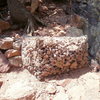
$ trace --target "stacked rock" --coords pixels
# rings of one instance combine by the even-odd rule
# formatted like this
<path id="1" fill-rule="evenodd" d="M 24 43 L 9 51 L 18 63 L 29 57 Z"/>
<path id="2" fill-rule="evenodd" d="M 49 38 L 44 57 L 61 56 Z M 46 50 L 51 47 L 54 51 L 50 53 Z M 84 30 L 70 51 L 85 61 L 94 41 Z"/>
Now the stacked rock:
<path id="1" fill-rule="evenodd" d="M 4 70 L 5 66 L 4 68 L 5 64 L 6 64 L 10 66 L 21 67 L 22 67 L 21 51 L 21 39 L 19 40 L 15 40 L 14 38 L 8 37 L 4 37 L 6 38 L 1 38 L 0 41 L 0 53 L 2 57 L 0 57 L 1 61 L 0 64 L 1 62 L 0 69 L 1 69 L 0 72 L 6 72 L 9 70 L 2 71 L 3 68 Z M 9 68 L 5 68 L 7 69 L 9 69 Z"/>

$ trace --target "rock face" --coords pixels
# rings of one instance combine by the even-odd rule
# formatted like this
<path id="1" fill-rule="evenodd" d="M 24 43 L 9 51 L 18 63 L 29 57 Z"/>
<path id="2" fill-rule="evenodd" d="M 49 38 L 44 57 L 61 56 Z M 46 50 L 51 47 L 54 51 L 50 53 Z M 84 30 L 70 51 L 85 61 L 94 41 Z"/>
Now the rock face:
<path id="1" fill-rule="evenodd" d="M 1 50 L 0 52 L 0 73 L 7 72 L 10 68 L 9 63 L 5 56 L 1 53 Z"/>
<path id="2" fill-rule="evenodd" d="M 75 0 L 75 3 L 73 4 L 74 8 L 74 10 L 77 14 L 82 15 L 86 20 L 87 18 L 88 29 L 88 33 L 87 31 L 89 42 L 89 51 L 91 56 L 97 60 L 100 65 L 100 47 L 99 49 L 100 45 L 100 1 L 98 0 Z"/>
<path id="3" fill-rule="evenodd" d="M 22 56 L 23 66 L 29 70 L 36 76 L 40 78 L 41 78 L 45 77 L 49 75 L 58 74 L 71 70 L 79 68 L 88 66 L 88 55 L 87 48 L 88 50 L 87 40 L 86 36 L 82 36 L 80 37 L 28 37 L 30 38 L 26 37 L 23 41 L 22 46 Z"/>

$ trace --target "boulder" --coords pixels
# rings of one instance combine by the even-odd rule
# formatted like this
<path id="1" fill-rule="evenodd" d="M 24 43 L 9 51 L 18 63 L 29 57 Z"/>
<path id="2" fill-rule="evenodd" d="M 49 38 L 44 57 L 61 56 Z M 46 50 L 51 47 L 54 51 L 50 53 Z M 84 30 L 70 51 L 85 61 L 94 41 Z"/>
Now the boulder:
<path id="1" fill-rule="evenodd" d="M 36 83 L 36 79 L 27 71 L 26 70 L 19 72 L 20 73 L 14 72 L 8 73 L 8 76 L 7 74 L 5 78 L 4 76 L 5 81 L 4 83 L 6 84 L 2 84 L 2 87 L 0 89 L 0 100 L 35 100 L 34 97 L 35 99 L 35 95 L 36 89 L 34 88 L 38 86 L 39 88 L 39 84 L 37 82 L 35 85 L 34 80 Z"/>

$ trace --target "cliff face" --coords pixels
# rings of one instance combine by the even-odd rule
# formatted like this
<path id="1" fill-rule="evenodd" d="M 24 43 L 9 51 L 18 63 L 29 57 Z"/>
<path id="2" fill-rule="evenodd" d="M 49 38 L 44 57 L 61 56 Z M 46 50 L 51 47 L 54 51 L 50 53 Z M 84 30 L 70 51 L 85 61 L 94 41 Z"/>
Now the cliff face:
<path id="1" fill-rule="evenodd" d="M 97 59 L 97 60 L 100 64 L 100 0 L 76 0 L 75 2 L 74 0 L 73 7 L 74 12 L 86 18 L 84 19 L 87 19 L 88 24 L 87 27 L 88 25 L 87 35 L 88 33 L 89 43 L 89 49 L 90 55 L 96 59 Z"/>

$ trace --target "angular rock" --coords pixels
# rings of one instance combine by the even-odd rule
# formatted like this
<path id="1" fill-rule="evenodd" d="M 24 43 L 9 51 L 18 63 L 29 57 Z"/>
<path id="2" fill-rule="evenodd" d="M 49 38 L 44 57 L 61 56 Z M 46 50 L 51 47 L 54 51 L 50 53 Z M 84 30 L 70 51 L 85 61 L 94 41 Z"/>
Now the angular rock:
<path id="1" fill-rule="evenodd" d="M 55 83 L 59 86 L 65 87 L 68 83 L 69 85 L 70 80 L 64 79 L 62 80 L 60 80 Z"/>
<path id="2" fill-rule="evenodd" d="M 12 49 L 10 49 L 6 51 L 5 54 L 6 57 L 9 58 L 16 56 L 21 56 L 21 51 Z"/>
<path id="3" fill-rule="evenodd" d="M 76 37 L 50 37 L 46 36 L 48 37 L 27 37 L 23 40 L 22 45 L 22 56 L 23 66 L 29 70 L 32 73 L 39 78 L 42 78 L 51 75 L 58 74 L 75 69 L 88 66 L 88 53 L 87 38 L 86 36 Z M 81 58 L 83 59 L 79 59 L 79 57 Z M 29 67 L 31 68 L 28 68 Z"/>
<path id="4" fill-rule="evenodd" d="M 13 48 L 13 39 L 9 37 L 7 37 L 3 39 L 0 39 L 0 49 L 6 50 L 9 49 Z"/>
<path id="5" fill-rule="evenodd" d="M 21 50 L 21 47 L 22 41 L 19 39 L 14 42 L 13 43 L 13 48 L 17 50 Z"/>
<path id="6" fill-rule="evenodd" d="M 10 68 L 9 63 L 5 56 L 3 55 L 1 51 L 0 52 L 0 73 L 2 73 L 7 72 Z"/>
<path id="7" fill-rule="evenodd" d="M 11 66 L 18 67 L 22 67 L 22 57 L 20 56 L 16 56 L 8 59 Z"/>
<path id="8" fill-rule="evenodd" d="M 65 31 L 67 32 L 67 36 L 75 37 L 82 36 L 83 35 L 83 31 L 82 30 L 75 27 L 70 27 Z"/>

